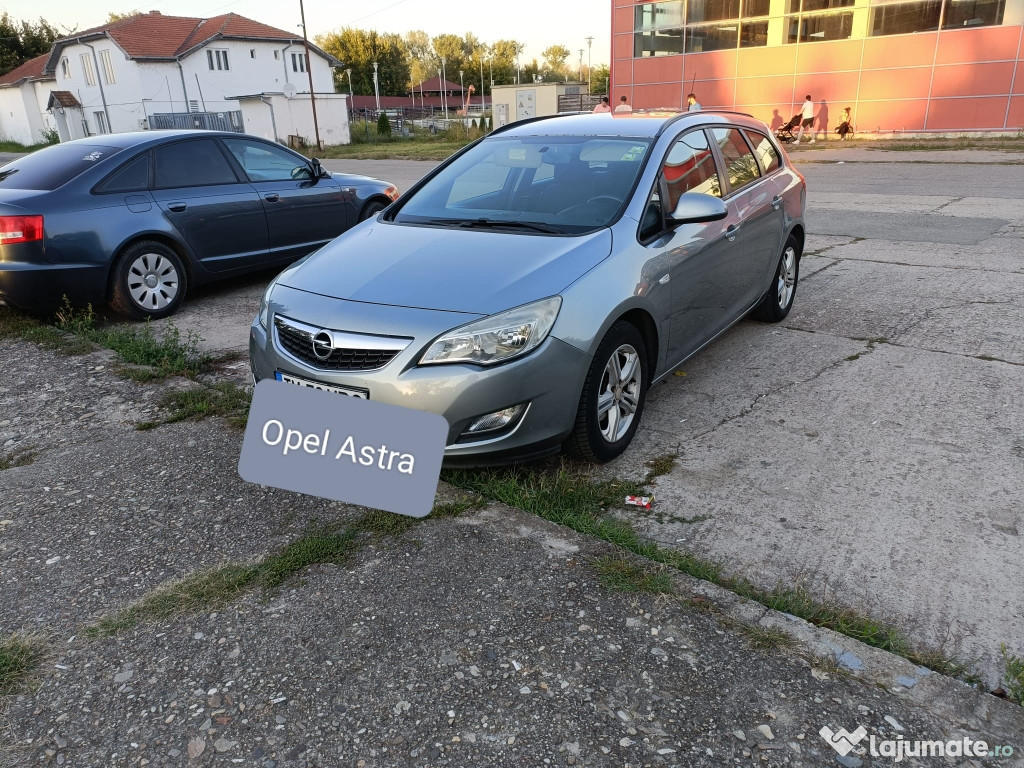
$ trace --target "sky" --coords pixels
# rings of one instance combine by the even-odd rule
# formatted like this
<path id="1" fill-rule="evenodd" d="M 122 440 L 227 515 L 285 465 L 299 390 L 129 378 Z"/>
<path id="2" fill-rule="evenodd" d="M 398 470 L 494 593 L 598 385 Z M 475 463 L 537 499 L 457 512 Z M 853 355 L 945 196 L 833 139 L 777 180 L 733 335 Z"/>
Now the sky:
<path id="1" fill-rule="evenodd" d="M 310 37 L 345 26 L 399 33 L 421 28 L 430 34 L 471 32 L 486 42 L 502 39 L 517 39 L 527 45 L 523 60 L 541 59 L 541 51 L 551 44 L 562 44 L 572 51 L 570 62 L 579 63 L 579 49 L 583 49 L 583 63 L 587 62 L 587 36 L 593 36 L 591 59 L 594 66 L 609 62 L 611 13 L 610 0 L 530 0 L 457 2 L 453 0 L 305 0 L 306 20 Z M 80 30 L 105 23 L 108 11 L 157 10 L 166 15 L 206 17 L 233 12 L 285 30 L 300 30 L 299 0 L 108 0 L 103 4 L 78 0 L 4 0 L 3 9 L 16 19 L 35 19 L 41 17 L 60 28 L 75 27 Z"/>

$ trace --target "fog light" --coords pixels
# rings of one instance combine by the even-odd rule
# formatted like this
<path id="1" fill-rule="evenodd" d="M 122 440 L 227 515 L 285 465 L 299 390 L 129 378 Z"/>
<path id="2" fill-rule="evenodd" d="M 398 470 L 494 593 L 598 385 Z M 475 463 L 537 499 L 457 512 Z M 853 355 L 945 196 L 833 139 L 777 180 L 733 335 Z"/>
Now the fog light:
<path id="1" fill-rule="evenodd" d="M 472 422 L 463 433 L 464 436 L 496 431 L 505 428 L 519 420 L 526 408 L 526 404 L 520 404 L 479 417 Z"/>

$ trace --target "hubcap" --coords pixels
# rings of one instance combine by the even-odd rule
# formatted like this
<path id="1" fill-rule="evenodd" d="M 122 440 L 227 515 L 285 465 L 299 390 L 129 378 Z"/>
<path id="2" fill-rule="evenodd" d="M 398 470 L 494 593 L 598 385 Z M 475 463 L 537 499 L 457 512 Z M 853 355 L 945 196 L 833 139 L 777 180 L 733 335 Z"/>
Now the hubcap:
<path id="1" fill-rule="evenodd" d="M 779 307 L 784 310 L 789 304 L 795 289 L 797 261 L 795 249 L 787 246 L 782 257 L 777 282 L 777 295 Z"/>
<path id="2" fill-rule="evenodd" d="M 163 255 L 154 253 L 146 253 L 138 257 L 131 265 L 128 271 L 127 282 L 129 293 L 138 306 L 147 310 L 162 310 L 172 303 L 179 290 L 179 276 L 172 262 Z"/>
<path id="3" fill-rule="evenodd" d="M 638 405 L 642 381 L 642 369 L 637 351 L 630 345 L 624 344 L 611 355 L 605 367 L 600 384 L 597 402 L 598 424 L 603 438 L 610 443 L 618 442 L 627 433 L 634 419 Z"/>

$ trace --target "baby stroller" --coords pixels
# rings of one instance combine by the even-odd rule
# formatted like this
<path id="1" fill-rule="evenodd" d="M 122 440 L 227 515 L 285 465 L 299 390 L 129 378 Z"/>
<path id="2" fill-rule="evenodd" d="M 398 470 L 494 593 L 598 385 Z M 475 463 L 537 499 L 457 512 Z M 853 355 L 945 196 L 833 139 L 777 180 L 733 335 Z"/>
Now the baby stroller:
<path id="1" fill-rule="evenodd" d="M 802 119 L 802 113 L 797 113 L 785 124 L 776 130 L 775 137 L 780 141 L 784 143 L 794 142 L 796 138 L 792 132 L 799 127 Z"/>

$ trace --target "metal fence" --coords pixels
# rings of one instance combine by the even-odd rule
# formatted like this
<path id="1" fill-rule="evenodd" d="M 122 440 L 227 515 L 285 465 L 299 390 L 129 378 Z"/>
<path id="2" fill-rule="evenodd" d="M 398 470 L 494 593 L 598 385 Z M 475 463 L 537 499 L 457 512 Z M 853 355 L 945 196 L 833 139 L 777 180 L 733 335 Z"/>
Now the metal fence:
<path id="1" fill-rule="evenodd" d="M 165 113 L 149 115 L 149 127 L 154 130 L 167 129 L 200 129 L 236 132 L 240 133 L 244 132 L 244 124 L 241 111 L 207 112 Z"/>
<path id="2" fill-rule="evenodd" d="M 603 96 L 600 94 L 566 94 L 558 96 L 558 112 L 571 112 L 592 111 L 595 106 L 600 102 Z"/>

